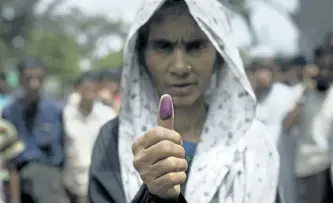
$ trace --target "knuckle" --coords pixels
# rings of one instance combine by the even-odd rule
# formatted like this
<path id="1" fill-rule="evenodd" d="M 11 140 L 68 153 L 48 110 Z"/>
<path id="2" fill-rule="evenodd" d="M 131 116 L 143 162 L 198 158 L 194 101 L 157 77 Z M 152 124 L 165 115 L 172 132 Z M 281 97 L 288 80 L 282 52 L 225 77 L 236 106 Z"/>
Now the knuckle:
<path id="1" fill-rule="evenodd" d="M 183 158 L 184 166 L 184 170 L 185 172 L 188 168 L 188 162 L 184 159 Z"/>
<path id="2" fill-rule="evenodd" d="M 162 137 L 163 136 L 164 128 L 159 126 L 153 129 L 153 134 L 158 137 Z"/>
<path id="3" fill-rule="evenodd" d="M 132 151 L 133 156 L 136 152 L 137 148 L 137 144 L 138 143 L 134 142 L 131 147 Z"/>
<path id="4" fill-rule="evenodd" d="M 188 164 L 186 160 L 184 159 L 180 159 L 178 165 L 179 163 L 177 170 L 178 171 L 186 171 L 188 167 Z"/>
<path id="5" fill-rule="evenodd" d="M 182 146 L 179 151 L 179 152 L 181 156 L 181 158 L 185 158 L 185 150 Z"/>
<path id="6" fill-rule="evenodd" d="M 172 157 L 168 157 L 166 160 L 166 164 L 169 168 L 174 169 L 178 168 L 177 167 L 177 164 L 176 159 Z"/>
<path id="7" fill-rule="evenodd" d="M 161 143 L 162 147 L 161 147 L 164 152 L 168 152 L 172 151 L 172 143 L 171 142 L 167 140 L 165 140 L 161 141 Z"/>
<path id="8" fill-rule="evenodd" d="M 175 183 L 176 177 L 175 179 L 176 175 L 175 173 L 169 173 L 168 176 L 168 181 L 171 183 Z"/>
<path id="9" fill-rule="evenodd" d="M 186 183 L 185 182 L 187 178 L 187 176 L 185 172 L 180 172 L 180 184 Z"/>
<path id="10" fill-rule="evenodd" d="M 169 177 L 168 179 L 171 184 L 176 185 L 185 183 L 186 179 L 186 174 L 184 171 L 182 172 L 169 173 Z"/>
<path id="11" fill-rule="evenodd" d="M 140 170 L 142 165 L 142 161 L 140 157 L 136 156 L 135 156 L 133 161 L 133 165 L 136 170 L 139 171 Z"/>
<path id="12" fill-rule="evenodd" d="M 179 145 L 181 142 L 181 136 L 178 132 L 174 131 L 173 130 L 174 134 L 174 139 Z"/>

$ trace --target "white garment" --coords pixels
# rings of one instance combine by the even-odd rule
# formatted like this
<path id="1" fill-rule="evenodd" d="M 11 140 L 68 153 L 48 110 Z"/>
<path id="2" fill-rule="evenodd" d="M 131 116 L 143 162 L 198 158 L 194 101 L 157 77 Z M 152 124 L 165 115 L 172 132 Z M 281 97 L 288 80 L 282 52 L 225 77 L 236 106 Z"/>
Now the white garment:
<path id="1" fill-rule="evenodd" d="M 295 99 L 295 101 L 293 102 L 295 102 L 299 101 L 302 97 L 304 93 L 305 89 L 305 85 L 304 87 L 303 83 L 299 83 L 297 84 L 290 87 L 290 88 L 292 92 L 293 97 L 294 95 L 293 99 Z"/>
<path id="2" fill-rule="evenodd" d="M 279 83 L 272 84 L 272 89 L 268 95 L 259 105 L 257 111 L 257 116 L 260 121 L 265 124 L 271 134 L 275 144 L 278 144 L 279 138 L 282 132 L 283 121 L 287 115 L 295 106 L 296 100 L 292 98 L 295 97 L 292 90 L 287 86 L 283 84 Z"/>
<path id="3" fill-rule="evenodd" d="M 298 142 L 299 144 L 296 162 L 296 173 L 298 177 L 302 177 L 311 176 L 321 172 L 329 168 L 330 164 L 331 164 L 330 145 L 332 134 L 333 111 L 332 107 L 333 101 L 333 87 L 331 86 L 326 95 L 321 107 L 318 108 L 319 110 L 314 116 L 310 124 L 310 128 L 311 134 L 309 134 L 312 138 L 306 138 L 302 135 L 299 135 Z"/>
<path id="4" fill-rule="evenodd" d="M 332 107 L 333 103 L 333 86 L 331 86 L 327 93 L 325 100 L 322 105 L 321 110 L 318 114 L 314 117 L 312 126 L 313 130 L 313 139 L 314 143 L 311 145 L 303 145 L 300 151 L 303 153 L 303 160 L 307 159 L 307 163 L 302 162 L 303 166 L 299 167 L 299 174 L 303 174 L 308 173 L 309 170 L 313 170 L 312 166 L 322 167 L 322 169 L 332 164 L 332 160 L 333 156 L 332 151 L 331 152 L 333 145 L 332 141 L 333 109 Z M 332 166 L 331 167 L 331 175 L 332 173 Z"/>
<path id="5" fill-rule="evenodd" d="M 76 105 L 80 102 L 80 97 L 79 93 L 75 92 L 74 92 L 70 94 L 67 100 L 68 105 L 69 104 Z"/>
<path id="6" fill-rule="evenodd" d="M 205 33 L 225 62 L 225 67 L 216 67 L 216 71 L 213 76 L 207 98 L 209 108 L 200 141 L 191 165 L 187 183 L 185 196 L 188 202 L 209 203 L 217 193 L 219 203 L 230 202 L 274 202 L 277 187 L 278 177 L 279 159 L 277 151 L 266 128 L 255 119 L 256 105 L 255 97 L 245 73 L 239 53 L 231 37 L 231 32 L 226 15 L 226 9 L 216 0 L 185 0 L 191 14 L 201 29 Z M 139 136 L 143 135 L 145 131 L 157 126 L 157 118 L 158 98 L 153 85 L 144 68 L 139 65 L 136 45 L 138 29 L 145 24 L 166 0 L 146 0 L 141 7 L 131 27 L 124 49 L 124 61 L 121 85 L 121 104 L 119 118 L 120 122 L 119 129 L 119 157 L 122 181 L 127 202 L 131 201 L 141 186 L 142 182 L 138 173 L 133 166 L 133 155 L 131 149 L 132 142 Z"/>
<path id="7" fill-rule="evenodd" d="M 318 114 L 317 118 L 318 122 L 315 126 L 318 131 L 322 131 L 323 138 L 322 140 L 323 142 L 327 141 L 329 144 L 329 148 L 330 152 L 329 157 L 330 161 L 331 181 L 333 184 L 333 161 L 332 163 L 333 155 L 333 138 L 332 140 L 333 134 L 332 128 L 333 122 L 333 110 L 332 106 L 333 102 L 333 86 L 331 86 L 328 93 L 326 100 L 323 105 L 322 111 Z"/>
<path id="8" fill-rule="evenodd" d="M 92 111 L 89 116 L 85 117 L 82 115 L 78 107 L 78 104 L 74 105 L 67 105 L 64 110 L 64 114 L 63 118 L 64 122 L 64 129 L 66 137 L 66 159 L 64 175 L 64 183 L 69 190 L 76 195 L 83 196 L 87 195 L 88 181 L 88 175 L 91 158 L 92 149 L 99 132 L 99 129 L 108 121 L 115 118 L 116 114 L 113 109 L 100 103 L 95 102 Z"/>

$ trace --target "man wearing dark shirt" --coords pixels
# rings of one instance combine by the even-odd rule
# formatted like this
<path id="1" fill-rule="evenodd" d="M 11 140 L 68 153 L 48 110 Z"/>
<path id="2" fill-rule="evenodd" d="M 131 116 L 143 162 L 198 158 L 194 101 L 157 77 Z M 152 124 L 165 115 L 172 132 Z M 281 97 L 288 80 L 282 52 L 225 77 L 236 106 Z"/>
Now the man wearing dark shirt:
<path id="1" fill-rule="evenodd" d="M 3 117 L 11 122 L 17 128 L 18 136 L 25 144 L 25 151 L 14 159 L 20 174 L 22 195 L 23 201 L 38 202 L 69 202 L 66 193 L 61 183 L 61 176 L 60 169 L 64 161 L 63 141 L 62 140 L 63 134 L 61 110 L 58 109 L 56 105 L 51 102 L 46 100 L 41 96 L 40 92 L 46 73 L 45 67 L 40 59 L 33 57 L 27 57 L 18 65 L 18 69 L 20 76 L 20 81 L 23 92 L 22 96 L 15 100 L 7 107 L 3 111 Z"/>

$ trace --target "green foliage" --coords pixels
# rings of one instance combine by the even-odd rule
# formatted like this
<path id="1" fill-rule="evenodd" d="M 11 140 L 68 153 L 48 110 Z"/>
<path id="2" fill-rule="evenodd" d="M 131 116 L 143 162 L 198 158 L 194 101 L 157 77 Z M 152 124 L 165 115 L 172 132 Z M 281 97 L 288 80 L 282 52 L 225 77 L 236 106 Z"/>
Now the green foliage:
<path id="1" fill-rule="evenodd" d="M 78 53 L 79 47 L 78 47 L 74 37 L 72 37 L 63 33 L 59 33 L 49 32 L 45 31 L 44 33 L 36 32 L 32 32 L 27 44 L 25 48 L 25 52 L 29 55 L 36 55 L 41 57 L 45 63 L 49 71 L 50 75 L 55 77 L 62 82 L 65 82 L 70 80 L 77 76 L 80 71 L 78 65 L 79 57 Z"/>
<path id="2" fill-rule="evenodd" d="M 98 69 L 111 68 L 118 68 L 122 65 L 123 53 L 124 52 L 120 51 L 118 52 L 112 52 L 109 54 L 96 60 L 94 67 L 94 68 L 98 70 Z"/>
<path id="3" fill-rule="evenodd" d="M 109 36 L 117 36 L 124 40 L 125 37 L 124 22 L 116 20 L 111 20 L 104 16 L 100 15 L 90 16 L 77 9 L 68 9 L 68 12 L 56 13 L 57 7 L 67 0 L 53 0 L 43 12 L 35 13 L 36 6 L 43 0 L 14 0 L 0 1 L 0 70 L 12 71 L 19 59 L 26 55 L 36 55 L 41 57 L 48 68 L 50 75 L 58 80 L 61 84 L 70 81 L 80 73 L 79 64 L 80 60 L 87 59 L 91 61 L 95 68 L 112 67 L 117 67 L 121 65 L 122 60 L 122 56 L 121 52 L 110 52 L 107 56 L 97 57 L 96 52 L 99 45 Z M 14 13 L 14 17 L 8 18 L 3 17 L 4 11 L 9 8 L 13 8 Z M 18 36 L 25 42 L 21 47 L 14 46 L 13 39 Z M 85 40 L 78 40 L 83 38 Z"/>
<path id="4" fill-rule="evenodd" d="M 112 21 L 105 17 L 101 15 L 93 16 L 89 16 L 83 13 L 81 10 L 73 8 L 68 13 L 54 16 L 53 20 L 53 24 L 51 27 L 49 23 L 50 30 L 56 28 L 62 32 L 69 34 L 74 35 L 78 38 L 83 36 L 84 41 L 79 43 L 79 52 L 80 56 L 86 58 L 95 59 L 95 51 L 98 47 L 101 40 L 112 35 L 120 36 L 123 40 L 125 37 L 125 33 L 123 29 L 124 22 L 116 20 L 117 21 Z"/>

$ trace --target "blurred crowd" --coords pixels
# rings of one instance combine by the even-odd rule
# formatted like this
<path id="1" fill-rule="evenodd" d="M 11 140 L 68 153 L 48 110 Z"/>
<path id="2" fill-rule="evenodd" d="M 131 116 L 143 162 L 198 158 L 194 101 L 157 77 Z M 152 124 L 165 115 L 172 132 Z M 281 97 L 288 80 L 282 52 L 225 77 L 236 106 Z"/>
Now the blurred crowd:
<path id="1" fill-rule="evenodd" d="M 332 156 L 331 152 L 332 146 L 332 110 L 333 90 L 332 86 L 333 78 L 333 38 L 330 34 L 322 41 L 324 42 L 313 51 L 313 58 L 310 60 L 302 56 L 298 56 L 288 59 L 274 57 L 270 49 L 266 49 L 257 50 L 252 56 L 250 65 L 246 69 L 249 80 L 256 95 L 258 105 L 257 112 L 257 116 L 268 128 L 278 148 L 280 156 L 280 171 L 278 193 L 278 199 L 283 202 L 332 202 L 332 176 L 331 172 Z"/>
<path id="2" fill-rule="evenodd" d="M 28 56 L 21 60 L 17 67 L 21 86 L 19 93 L 10 93 L 6 84 L 6 76 L 2 73 L 0 82 L 1 100 L 1 107 L 2 118 L 0 122 L 1 139 L 0 146 L 2 169 L 2 186 L 0 196 L 2 202 L 87 202 L 88 175 L 92 148 L 101 126 L 108 121 L 116 117 L 120 103 L 119 87 L 121 68 L 104 69 L 99 72 L 86 72 L 77 78 L 73 84 L 73 91 L 67 98 L 57 100 L 49 99 L 42 93 L 43 83 L 47 75 L 47 68 L 39 58 L 34 56 Z"/>

